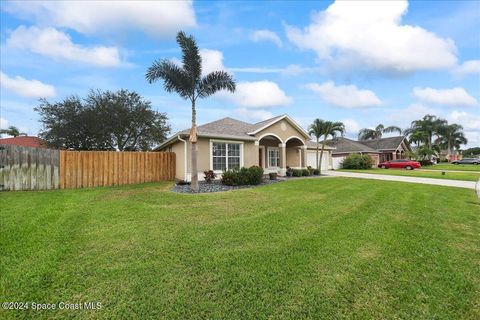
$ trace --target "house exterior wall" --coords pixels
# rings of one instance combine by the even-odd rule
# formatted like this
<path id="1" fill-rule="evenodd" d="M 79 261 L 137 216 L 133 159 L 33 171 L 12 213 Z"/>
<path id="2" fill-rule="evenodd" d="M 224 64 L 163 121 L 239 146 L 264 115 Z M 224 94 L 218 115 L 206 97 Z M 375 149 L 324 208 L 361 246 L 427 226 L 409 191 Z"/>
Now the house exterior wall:
<path id="1" fill-rule="evenodd" d="M 286 150 L 286 165 L 293 168 L 297 168 L 301 167 L 300 161 L 300 157 L 301 151 L 299 147 L 288 147 Z"/>
<path id="2" fill-rule="evenodd" d="M 176 155 L 176 169 L 175 178 L 180 180 L 184 180 L 185 178 L 185 156 L 184 149 L 185 151 L 185 146 L 184 142 L 180 141 L 176 141 L 178 142 L 172 144 L 171 146 L 171 150 L 170 151 L 174 152 Z"/>
<path id="3" fill-rule="evenodd" d="M 281 143 L 286 143 L 287 139 L 293 136 L 298 137 L 305 145 L 306 140 L 302 133 L 297 130 L 289 121 L 284 119 L 268 127 L 257 133 L 255 135 L 256 138 L 259 138 L 266 134 L 273 134 L 277 136 L 282 140 Z"/>

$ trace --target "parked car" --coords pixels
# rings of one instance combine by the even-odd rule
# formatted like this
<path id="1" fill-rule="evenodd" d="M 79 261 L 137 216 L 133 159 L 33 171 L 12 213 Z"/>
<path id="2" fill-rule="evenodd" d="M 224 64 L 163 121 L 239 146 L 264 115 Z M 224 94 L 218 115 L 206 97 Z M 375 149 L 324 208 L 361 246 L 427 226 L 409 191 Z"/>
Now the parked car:
<path id="1" fill-rule="evenodd" d="M 478 158 L 465 158 L 461 160 L 457 160 L 450 162 L 453 164 L 472 164 L 476 165 L 480 164 L 480 159 Z"/>
<path id="2" fill-rule="evenodd" d="M 399 159 L 395 160 L 392 160 L 380 163 L 378 167 L 383 169 L 396 168 L 400 168 L 410 170 L 421 168 L 421 164 L 419 162 L 406 159 Z"/>

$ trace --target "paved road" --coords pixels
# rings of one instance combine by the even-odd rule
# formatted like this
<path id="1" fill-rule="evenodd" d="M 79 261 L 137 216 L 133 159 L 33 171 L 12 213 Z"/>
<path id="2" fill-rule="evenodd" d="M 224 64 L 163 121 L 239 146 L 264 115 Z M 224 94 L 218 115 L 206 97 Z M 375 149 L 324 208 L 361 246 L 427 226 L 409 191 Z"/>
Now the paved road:
<path id="1" fill-rule="evenodd" d="M 424 178 L 416 177 L 398 176 L 375 174 L 359 173 L 349 172 L 345 172 L 335 171 L 330 170 L 321 173 L 331 176 L 340 177 L 344 177 L 359 178 L 380 180 L 405 182 L 427 184 L 444 186 L 464 188 L 476 190 L 476 182 L 468 181 L 450 180 L 444 179 Z"/>

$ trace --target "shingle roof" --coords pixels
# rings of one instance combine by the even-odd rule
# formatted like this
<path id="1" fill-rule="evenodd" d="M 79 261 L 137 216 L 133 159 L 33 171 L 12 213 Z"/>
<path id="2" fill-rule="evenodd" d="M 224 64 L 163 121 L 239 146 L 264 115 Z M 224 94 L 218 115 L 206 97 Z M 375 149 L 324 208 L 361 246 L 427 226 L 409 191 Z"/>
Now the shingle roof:
<path id="1" fill-rule="evenodd" d="M 400 145 L 404 138 L 404 136 L 394 136 L 396 137 L 391 137 L 378 139 L 370 140 L 358 141 L 361 143 L 367 146 L 377 150 L 393 150 L 397 149 L 399 145 Z"/>
<path id="2" fill-rule="evenodd" d="M 332 147 L 333 147 L 337 148 L 333 151 L 333 154 L 340 153 L 360 152 L 379 153 L 378 151 L 374 149 L 359 142 L 349 139 L 341 137 L 340 137 L 330 140 L 327 141 L 327 144 Z"/>
<path id="3" fill-rule="evenodd" d="M 45 141 L 37 137 L 33 136 L 16 136 L 18 137 L 4 138 L 0 139 L 0 144 L 9 145 L 14 145 L 26 147 L 39 147 L 46 148 L 47 146 Z"/>
<path id="4" fill-rule="evenodd" d="M 308 140 L 307 143 L 307 148 L 310 149 L 316 149 L 317 145 L 316 141 L 314 141 Z M 327 142 L 326 147 L 328 149 L 334 149 L 334 147 L 330 145 L 329 146 Z M 322 144 L 322 143 L 320 141 L 319 146 L 320 149 Z"/>
<path id="5" fill-rule="evenodd" d="M 201 125 L 197 127 L 197 131 L 198 135 L 211 135 L 230 136 L 234 136 L 240 138 L 253 138 L 246 133 L 250 131 L 253 125 L 242 121 L 227 117 L 205 124 Z M 186 129 L 179 132 L 178 134 L 188 134 L 190 129 Z"/>

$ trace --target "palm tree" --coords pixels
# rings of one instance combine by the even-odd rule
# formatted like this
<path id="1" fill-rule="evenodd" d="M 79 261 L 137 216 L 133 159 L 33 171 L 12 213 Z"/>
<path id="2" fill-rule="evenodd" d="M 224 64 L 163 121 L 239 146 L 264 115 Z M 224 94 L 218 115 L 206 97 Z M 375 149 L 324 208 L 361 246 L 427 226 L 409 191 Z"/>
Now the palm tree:
<path id="1" fill-rule="evenodd" d="M 322 120 L 317 118 L 312 123 L 309 128 L 309 134 L 314 136 L 316 139 L 316 159 L 317 169 L 321 172 L 321 163 L 323 156 L 324 149 L 328 138 L 330 136 L 334 139 L 339 133 L 342 137 L 345 131 L 345 125 L 341 122 L 335 122 Z M 323 140 L 321 149 L 320 158 L 319 157 L 319 141 L 322 136 Z"/>
<path id="2" fill-rule="evenodd" d="M 150 84 L 160 79 L 164 80 L 164 87 L 165 91 L 178 93 L 183 99 L 190 100 L 192 109 L 192 124 L 189 135 L 189 140 L 191 143 L 191 168 L 192 172 L 191 183 L 191 189 L 197 193 L 198 189 L 197 156 L 196 102 L 198 98 L 205 98 L 220 90 L 225 89 L 234 93 L 236 86 L 233 77 L 225 71 L 214 71 L 203 77 L 202 76 L 202 60 L 200 56 L 198 47 L 193 36 L 188 36 L 181 30 L 177 35 L 176 39 L 182 51 L 182 67 L 169 60 L 165 59 L 155 61 L 148 69 L 146 73 L 146 79 Z"/>
<path id="3" fill-rule="evenodd" d="M 361 129 L 358 135 L 358 139 L 361 140 L 379 139 L 381 138 L 383 134 L 388 133 L 394 132 L 398 132 L 398 134 L 402 134 L 402 131 L 400 127 L 394 126 L 384 127 L 384 125 L 382 124 L 378 124 L 375 129 L 371 129 L 367 128 Z"/>
<path id="4" fill-rule="evenodd" d="M 20 132 L 18 128 L 14 126 L 10 126 L 6 129 L 2 129 L 0 130 L 0 134 L 6 134 L 10 136 L 16 137 L 22 135 L 27 135 L 27 133 L 21 132 Z"/>
<path id="5" fill-rule="evenodd" d="M 453 124 L 447 125 L 439 128 L 439 138 L 435 140 L 435 143 L 440 145 L 443 148 L 447 150 L 447 156 L 450 161 L 450 155 L 452 154 L 453 148 L 459 149 L 462 144 L 466 144 L 468 142 L 464 135 L 462 126 L 457 124 Z"/>
<path id="6" fill-rule="evenodd" d="M 411 127 L 405 130 L 404 134 L 410 136 L 410 141 L 416 141 L 418 146 L 423 148 L 425 150 L 429 149 L 429 152 L 423 152 L 424 156 L 430 160 L 432 156 L 439 151 L 438 145 L 434 145 L 432 141 L 433 137 L 436 136 L 439 138 L 443 129 L 449 123 L 445 120 L 432 115 L 425 115 L 422 119 L 413 121 L 412 120 Z"/>

